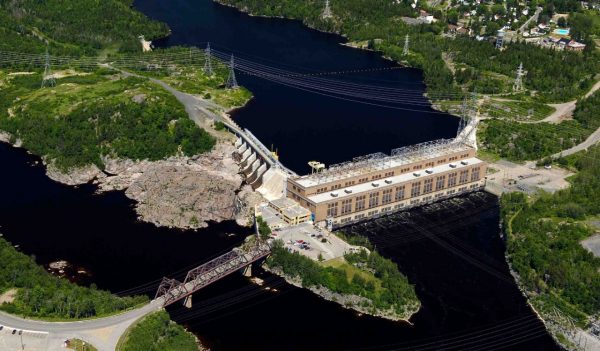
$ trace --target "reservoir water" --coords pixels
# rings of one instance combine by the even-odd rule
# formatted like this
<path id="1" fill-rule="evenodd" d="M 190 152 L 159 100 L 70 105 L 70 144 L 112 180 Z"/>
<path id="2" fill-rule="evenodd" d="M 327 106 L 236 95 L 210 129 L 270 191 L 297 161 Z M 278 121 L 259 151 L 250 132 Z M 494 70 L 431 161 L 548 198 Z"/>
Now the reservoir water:
<path id="1" fill-rule="evenodd" d="M 504 258 L 504 244 L 499 235 L 498 203 L 494 197 L 480 193 L 436 207 L 427 208 L 345 229 L 356 234 L 367 235 L 384 255 L 394 260 L 415 286 L 423 307 L 408 324 L 362 316 L 283 282 L 280 278 L 256 269 L 255 273 L 266 282 L 262 288 L 239 275 L 233 275 L 194 295 L 191 311 L 176 304 L 168 309 L 173 319 L 185 325 L 213 350 L 553 350 L 557 349 L 510 278 Z M 34 256 L 40 265 L 63 259 L 88 269 L 98 287 L 116 292 L 154 294 L 158 279 L 165 275 L 179 277 L 189 268 L 239 244 L 250 231 L 231 223 L 212 224 L 206 229 L 195 232 L 158 228 L 137 221 L 130 201 L 120 191 L 96 196 L 92 185 L 74 188 L 57 184 L 46 177 L 37 157 L 0 143 L 0 232 L 23 252 Z M 242 75 L 239 82 L 252 90 L 256 98 L 246 107 L 236 112 L 234 118 L 268 144 L 273 143 L 280 149 L 283 162 L 299 172 L 306 171 L 305 161 L 316 159 L 329 163 L 343 161 L 351 157 L 436 138 L 454 136 L 457 122 L 455 118 L 426 109 L 420 112 L 376 108 L 334 100 L 278 86 Z M 207 0 L 146 0 L 135 2 L 135 6 L 149 16 L 167 22 L 174 33 L 158 45 L 196 45 L 209 41 L 222 51 L 230 50 L 252 60 L 269 60 L 274 66 L 299 66 L 319 71 L 392 66 L 376 54 L 342 47 L 340 37 L 310 30 L 295 21 L 251 17 Z M 347 77 L 356 81 L 423 89 L 420 72 L 411 68 Z"/>
<path id="2" fill-rule="evenodd" d="M 409 102 L 405 96 L 390 108 L 384 108 L 334 99 L 271 83 L 262 79 L 239 73 L 238 82 L 253 92 L 255 98 L 232 116 L 243 127 L 248 128 L 268 147 L 277 147 L 283 164 L 301 174 L 309 172 L 308 161 L 316 160 L 329 164 L 346 161 L 354 157 L 377 152 L 389 153 L 393 148 L 456 135 L 458 118 L 419 105 L 427 101 L 422 97 L 412 95 Z M 153 43 L 157 46 L 193 45 L 204 49 L 208 41 L 214 49 L 262 64 L 297 72 L 332 72 L 400 67 L 394 63 L 384 59 L 377 53 L 354 49 L 340 45 L 342 37 L 307 29 L 298 21 L 252 17 L 208 0 L 150 0 L 135 2 L 135 7 L 152 18 L 168 23 L 173 35 Z M 424 90 L 421 71 L 408 68 L 327 76 L 331 79 L 341 79 L 356 83 L 391 87 L 412 92 Z"/>

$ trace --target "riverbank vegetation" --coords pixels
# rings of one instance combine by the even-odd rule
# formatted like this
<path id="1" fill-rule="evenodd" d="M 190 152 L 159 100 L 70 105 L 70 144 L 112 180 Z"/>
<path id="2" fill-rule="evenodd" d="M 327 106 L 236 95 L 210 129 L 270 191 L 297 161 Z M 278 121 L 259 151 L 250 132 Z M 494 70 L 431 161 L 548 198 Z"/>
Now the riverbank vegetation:
<path id="1" fill-rule="evenodd" d="M 179 154 L 190 156 L 208 151 L 214 146 L 215 139 L 205 131 L 197 127 L 189 118 L 182 105 L 169 93 L 157 85 L 141 78 L 125 77 L 114 71 L 103 69 L 89 72 L 68 71 L 63 73 L 64 78 L 57 78 L 55 87 L 40 89 L 41 75 L 35 72 L 31 74 L 5 75 L 0 92 L 0 129 L 21 140 L 25 148 L 55 164 L 63 171 L 91 164 L 103 168 L 103 157 L 156 160 Z"/>
<path id="2" fill-rule="evenodd" d="M 170 320 L 169 314 L 165 311 L 158 311 L 147 316 L 137 322 L 122 336 L 116 349 L 118 351 L 199 351 L 199 346 L 194 335 L 188 332 L 182 327 Z"/>
<path id="3" fill-rule="evenodd" d="M 524 78 L 525 93 L 540 102 L 565 101 L 576 98 L 589 90 L 600 68 L 600 53 L 591 50 L 580 53 L 568 51 L 553 51 L 530 44 L 514 42 L 501 51 L 495 49 L 493 43 L 486 41 L 477 41 L 463 36 L 441 35 L 446 29 L 446 16 L 441 10 L 436 16 L 440 21 L 429 24 L 411 26 L 402 22 L 401 17 L 417 17 L 419 12 L 411 7 L 409 2 L 397 2 L 382 0 L 330 0 L 333 18 L 325 19 L 321 17 L 324 5 L 308 0 L 218 0 L 219 2 L 237 7 L 253 14 L 298 19 L 310 26 L 321 30 L 343 34 L 352 42 L 369 42 L 371 48 L 396 61 L 404 62 L 411 66 L 423 69 L 429 97 L 435 101 L 453 98 L 468 91 L 489 94 L 512 93 L 512 83 L 518 66 L 522 62 L 527 73 Z M 405 35 L 410 37 L 410 55 L 402 55 Z M 443 56 L 451 57 L 458 68 L 453 74 Z"/>
<path id="4" fill-rule="evenodd" d="M 18 289 L 14 301 L 0 305 L 0 309 L 6 312 L 28 317 L 60 320 L 77 319 L 106 316 L 131 308 L 148 301 L 147 297 L 143 296 L 125 297 L 118 297 L 106 291 L 98 290 L 93 286 L 89 288 L 79 286 L 68 281 L 53 276 L 37 265 L 33 259 L 15 250 L 10 243 L 0 237 L 0 289 L 0 293 L 13 289 Z"/>
<path id="5" fill-rule="evenodd" d="M 581 328 L 589 322 L 589 316 L 600 313 L 600 259 L 582 247 L 581 241 L 594 233 L 594 229 L 589 227 L 585 220 L 600 215 L 600 145 L 585 151 L 571 156 L 579 172 L 571 179 L 571 188 L 552 194 L 541 194 L 532 201 L 523 193 L 504 194 L 501 200 L 501 212 L 508 243 L 508 257 L 513 269 L 519 274 L 519 283 L 524 287 L 536 309 L 542 313 L 545 319 L 564 325 L 566 320 L 558 321 L 556 319 L 571 317 Z"/>
<path id="6" fill-rule="evenodd" d="M 361 302 L 361 306 L 375 314 L 392 310 L 397 315 L 406 320 L 419 309 L 420 303 L 412 286 L 394 263 L 375 252 L 368 253 L 364 250 L 357 253 L 347 254 L 343 257 L 335 260 L 318 263 L 305 256 L 287 251 L 279 240 L 274 242 L 271 255 L 267 260 L 267 264 L 270 268 L 279 269 L 287 276 L 300 279 L 303 287 L 323 287 L 335 293 L 346 295 L 355 295 L 367 299 L 369 302 Z"/>

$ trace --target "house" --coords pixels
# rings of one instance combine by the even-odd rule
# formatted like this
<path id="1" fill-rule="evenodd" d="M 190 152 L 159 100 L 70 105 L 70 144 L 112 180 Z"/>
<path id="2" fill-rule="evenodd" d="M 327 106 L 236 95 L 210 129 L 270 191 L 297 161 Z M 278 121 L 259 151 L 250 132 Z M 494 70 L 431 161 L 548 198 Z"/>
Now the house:
<path id="1" fill-rule="evenodd" d="M 564 48 L 568 47 L 567 46 L 571 41 L 570 39 L 566 38 L 560 38 L 557 43 L 558 46 L 564 49 Z"/>
<path id="2" fill-rule="evenodd" d="M 454 33 L 456 33 L 458 28 L 460 28 L 459 26 L 451 24 L 448 24 L 447 29 L 448 29 L 448 33 L 456 34 Z"/>
<path id="3" fill-rule="evenodd" d="M 585 49 L 586 45 L 582 43 L 577 42 L 573 40 L 572 40 L 566 45 L 566 49 L 568 50 L 577 51 L 582 51 Z"/>
<path id="4" fill-rule="evenodd" d="M 470 35 L 470 29 L 462 27 L 458 27 L 456 31 L 457 34 L 466 35 Z"/>

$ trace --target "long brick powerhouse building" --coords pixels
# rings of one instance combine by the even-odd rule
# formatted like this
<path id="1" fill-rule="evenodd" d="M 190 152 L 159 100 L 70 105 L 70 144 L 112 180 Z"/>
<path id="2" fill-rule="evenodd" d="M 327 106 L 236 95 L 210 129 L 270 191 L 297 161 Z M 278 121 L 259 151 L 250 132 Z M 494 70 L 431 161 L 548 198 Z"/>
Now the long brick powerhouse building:
<path id="1" fill-rule="evenodd" d="M 329 219 L 337 226 L 438 200 L 471 191 L 479 190 L 485 186 L 485 178 L 487 163 L 475 157 L 477 150 L 457 139 L 443 139 L 393 150 L 391 157 L 381 153 L 356 158 L 351 162 L 335 165 L 308 175 L 288 179 L 286 192 L 287 196 L 311 211 L 314 221 L 319 222 Z"/>

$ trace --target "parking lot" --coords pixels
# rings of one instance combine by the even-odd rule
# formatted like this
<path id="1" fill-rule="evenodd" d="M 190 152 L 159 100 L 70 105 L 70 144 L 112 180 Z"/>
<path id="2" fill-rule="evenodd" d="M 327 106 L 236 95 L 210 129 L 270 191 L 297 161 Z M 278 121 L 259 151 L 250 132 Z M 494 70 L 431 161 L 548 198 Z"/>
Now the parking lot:
<path id="1" fill-rule="evenodd" d="M 322 229 L 315 228 L 311 223 L 303 223 L 298 225 L 283 228 L 273 231 L 273 238 L 281 240 L 288 249 L 298 252 L 315 260 L 318 260 L 320 254 L 323 260 L 327 260 L 343 256 L 346 253 L 357 248 L 350 245 L 336 236 Z"/>
<path id="2" fill-rule="evenodd" d="M 0 350 L 6 351 L 15 350 L 35 351 L 47 349 L 48 333 L 14 329 L 8 326 L 1 326 L 0 335 Z"/>

